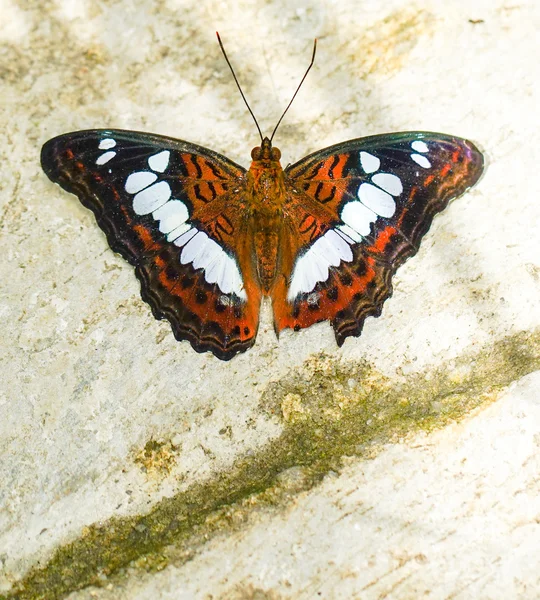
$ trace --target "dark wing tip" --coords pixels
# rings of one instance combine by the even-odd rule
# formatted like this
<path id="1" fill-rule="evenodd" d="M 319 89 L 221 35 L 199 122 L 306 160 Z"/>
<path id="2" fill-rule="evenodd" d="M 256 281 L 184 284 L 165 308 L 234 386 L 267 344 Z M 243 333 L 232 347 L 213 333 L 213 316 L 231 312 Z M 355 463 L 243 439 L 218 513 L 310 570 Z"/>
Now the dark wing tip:
<path id="1" fill-rule="evenodd" d="M 40 155 L 40 161 L 42 169 L 49 178 L 53 181 L 55 181 L 55 174 L 57 171 L 57 157 L 58 153 L 57 148 L 57 144 L 58 138 L 52 138 L 43 144 Z"/>
<path id="2" fill-rule="evenodd" d="M 470 183 L 469 187 L 476 185 L 483 176 L 486 171 L 488 164 L 486 152 L 482 150 L 474 143 L 468 140 L 465 140 L 465 153 L 470 165 Z"/>

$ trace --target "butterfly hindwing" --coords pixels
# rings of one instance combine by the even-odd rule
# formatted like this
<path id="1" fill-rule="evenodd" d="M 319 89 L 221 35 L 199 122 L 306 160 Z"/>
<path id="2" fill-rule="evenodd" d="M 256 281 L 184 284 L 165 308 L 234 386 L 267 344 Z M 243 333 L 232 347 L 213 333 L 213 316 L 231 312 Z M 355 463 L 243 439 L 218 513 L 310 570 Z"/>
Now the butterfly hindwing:
<path id="1" fill-rule="evenodd" d="M 334 328 L 337 342 L 340 346 L 348 335 L 359 336 L 366 316 L 380 314 L 383 302 L 392 294 L 391 278 L 397 268 L 408 258 L 417 252 L 423 235 L 428 231 L 434 215 L 444 209 L 450 200 L 462 194 L 478 180 L 483 170 L 483 156 L 472 143 L 463 139 L 436 133 L 422 132 L 409 132 L 369 137 L 348 141 L 312 154 L 284 170 L 289 192 L 286 210 L 297 249 L 288 276 L 277 284 L 273 294 L 276 331 L 289 327 L 297 330 L 329 318 Z"/>
<path id="2" fill-rule="evenodd" d="M 243 208 L 245 170 L 219 154 L 186 142 L 156 135 L 118 130 L 89 130 L 62 135 L 47 142 L 42 149 L 42 167 L 50 179 L 78 197 L 84 205 L 92 210 L 111 247 L 132 264 L 141 283 L 141 296 L 149 303 L 156 318 L 168 318 L 177 339 L 188 339 L 197 352 L 210 351 L 225 361 L 253 345 L 257 330 L 260 299 L 260 289 L 251 274 L 251 266 L 244 250 L 246 221 Z"/>

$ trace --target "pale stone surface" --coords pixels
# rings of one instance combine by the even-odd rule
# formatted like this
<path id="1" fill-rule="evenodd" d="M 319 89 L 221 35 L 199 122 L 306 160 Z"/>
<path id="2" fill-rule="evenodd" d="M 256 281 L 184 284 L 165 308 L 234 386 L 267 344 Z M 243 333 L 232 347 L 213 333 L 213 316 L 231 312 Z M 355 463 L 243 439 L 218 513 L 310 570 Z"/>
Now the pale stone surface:
<path id="1" fill-rule="evenodd" d="M 262 453 L 268 444 L 310 412 L 308 399 L 291 386 L 277 412 L 263 410 L 260 400 L 273 382 L 310 374 L 306 361 L 322 351 L 343 368 L 366 362 L 396 385 L 414 374 L 449 366 L 470 353 L 487 353 L 505 336 L 537 331 L 540 324 L 539 151 L 537 37 L 540 9 L 533 1 L 425 2 L 324 2 L 319 4 L 254 1 L 237 3 L 124 0 L 114 3 L 62 0 L 44 4 L 0 0 L 0 159 L 0 326 L 0 591 L 7 591 L 32 568 L 45 565 L 58 547 L 84 538 L 86 527 L 116 517 L 138 516 L 197 483 L 217 479 L 239 460 Z M 314 35 L 320 39 L 317 62 L 276 138 L 285 165 L 318 148 L 353 137 L 395 130 L 423 129 L 454 133 L 481 142 L 490 166 L 478 187 L 438 216 L 418 255 L 400 270 L 381 319 L 368 321 L 362 336 L 337 349 L 327 323 L 275 339 L 267 309 L 255 348 L 226 364 L 174 341 L 167 322 L 156 322 L 140 298 L 132 269 L 110 251 L 91 214 L 74 198 L 50 183 L 39 168 L 39 147 L 48 138 L 68 130 L 112 126 L 173 135 L 208 146 L 245 165 L 258 137 L 240 100 L 213 36 L 219 28 L 264 133 L 272 128 L 307 64 Z M 373 461 L 356 459 L 282 511 L 255 514 L 243 529 L 198 545 L 197 558 L 185 564 L 177 557 L 160 575 L 144 575 L 134 567 L 125 581 L 111 580 L 112 590 L 86 589 L 72 597 L 178 598 L 181 588 L 187 597 L 255 597 L 259 588 L 269 597 L 389 597 L 538 598 L 538 462 L 538 376 L 530 375 L 515 385 L 493 406 L 444 431 L 388 448 Z M 471 375 L 461 362 L 452 373 L 457 385 Z M 536 348 L 531 342 L 531 371 L 538 367 Z M 515 368 L 515 380 L 528 370 Z"/>
<path id="2" fill-rule="evenodd" d="M 199 598 L 480 598 L 536 598 L 540 587 L 537 550 L 540 544 L 538 477 L 540 470 L 540 372 L 522 378 L 493 406 L 469 419 L 430 436 L 418 436 L 411 445 L 393 445 L 372 461 L 359 464 L 356 460 L 338 476 L 328 476 L 320 487 L 298 497 L 294 505 L 280 515 L 263 516 L 254 526 L 225 539 L 213 540 L 196 559 L 180 567 L 170 567 L 157 575 L 149 575 L 108 592 L 74 594 L 71 598 L 131 598 L 151 600 L 157 588 L 164 600 Z"/>

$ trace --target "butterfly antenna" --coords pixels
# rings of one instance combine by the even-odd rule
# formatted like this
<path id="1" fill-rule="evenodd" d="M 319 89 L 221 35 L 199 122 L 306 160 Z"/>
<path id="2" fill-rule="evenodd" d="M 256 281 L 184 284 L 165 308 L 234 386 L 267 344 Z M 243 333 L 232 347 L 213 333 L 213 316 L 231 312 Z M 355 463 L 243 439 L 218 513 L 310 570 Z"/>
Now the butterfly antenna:
<path id="1" fill-rule="evenodd" d="M 271 142 L 280 124 L 288 110 L 292 104 L 296 96 L 314 63 L 316 51 L 317 43 L 317 38 L 314 41 L 313 51 L 311 61 L 295 92 L 280 118 L 277 123 L 273 131 L 270 140 Z"/>
<path id="2" fill-rule="evenodd" d="M 232 66 L 225 51 L 222 41 L 218 32 L 216 33 L 221 50 L 228 65 L 230 69 L 237 86 L 244 101 L 250 113 L 253 118 L 260 136 L 262 143 L 263 137 L 261 130 L 254 114 L 247 101 L 239 83 L 236 76 Z"/>

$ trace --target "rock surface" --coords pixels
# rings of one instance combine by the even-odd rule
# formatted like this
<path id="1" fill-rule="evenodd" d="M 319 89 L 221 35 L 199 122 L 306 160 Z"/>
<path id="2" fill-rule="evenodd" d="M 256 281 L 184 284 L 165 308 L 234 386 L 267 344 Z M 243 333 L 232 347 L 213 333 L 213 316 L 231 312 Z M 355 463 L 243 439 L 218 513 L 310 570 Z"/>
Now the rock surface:
<path id="1" fill-rule="evenodd" d="M 465 8 L 462 2 L 331 2 L 319 4 L 253 1 L 237 3 L 125 0 L 114 3 L 62 0 L 44 3 L 0 0 L 0 82 L 0 254 L 0 368 L 0 598 L 167 598 L 537 598 L 540 593 L 540 504 L 538 487 L 540 432 L 540 231 L 538 122 L 539 84 L 536 45 L 540 8 L 535 2 L 478 1 Z M 285 165 L 314 150 L 355 136 L 416 129 L 453 132 L 481 143 L 489 164 L 481 183 L 437 218 L 418 255 L 399 270 L 381 318 L 367 320 L 363 335 L 337 348 L 327 322 L 276 340 L 267 308 L 255 348 L 226 364 L 174 340 L 167 323 L 153 320 L 130 267 L 109 249 L 91 214 L 74 198 L 49 182 L 39 167 L 39 148 L 48 138 L 69 130 L 110 126 L 168 134 L 210 147 L 247 166 L 257 132 L 237 93 L 213 35 L 218 28 L 264 133 L 272 129 L 308 63 L 313 37 L 319 37 L 318 60 L 277 136 Z"/>

